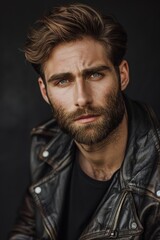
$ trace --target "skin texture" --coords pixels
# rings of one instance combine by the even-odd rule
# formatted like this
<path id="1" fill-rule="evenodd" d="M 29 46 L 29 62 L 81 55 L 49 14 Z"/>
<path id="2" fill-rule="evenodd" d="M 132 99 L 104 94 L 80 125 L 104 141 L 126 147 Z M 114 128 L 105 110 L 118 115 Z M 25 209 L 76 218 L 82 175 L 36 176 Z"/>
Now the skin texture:
<path id="1" fill-rule="evenodd" d="M 61 128 L 73 136 L 77 145 L 77 159 L 80 163 L 82 170 L 91 177 L 100 180 L 105 180 L 110 178 L 116 170 L 120 167 L 124 157 L 127 138 L 127 116 L 121 92 L 127 87 L 129 80 L 129 71 L 127 62 L 124 59 L 119 66 L 119 75 L 106 55 L 106 50 L 102 44 L 88 37 L 83 38 L 83 39 L 67 43 L 63 43 L 55 47 L 43 68 L 46 83 L 44 84 L 43 80 L 39 77 L 39 84 L 42 95 L 46 102 L 50 104 Z"/>

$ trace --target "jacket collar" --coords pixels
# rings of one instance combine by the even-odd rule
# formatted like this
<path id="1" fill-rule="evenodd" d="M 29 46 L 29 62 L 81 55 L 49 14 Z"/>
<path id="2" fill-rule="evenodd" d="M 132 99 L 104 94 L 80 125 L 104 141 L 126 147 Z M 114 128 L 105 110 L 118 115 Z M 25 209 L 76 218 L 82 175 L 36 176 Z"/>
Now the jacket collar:
<path id="1" fill-rule="evenodd" d="M 121 170 L 123 181 L 126 185 L 130 184 L 131 185 L 142 188 L 150 188 L 148 184 L 151 179 L 148 173 L 152 174 L 154 169 L 156 165 L 160 160 L 160 143 L 157 130 L 158 126 L 158 122 L 156 118 L 150 108 L 143 104 L 141 104 L 135 101 L 132 101 L 126 98 L 125 101 L 129 119 L 128 124 L 129 122 L 128 128 L 129 134 L 125 157 L 122 165 Z M 153 190 L 153 186 L 151 188 L 150 190 Z M 159 174 L 160 177 L 160 173 Z"/>
<path id="2" fill-rule="evenodd" d="M 68 135 L 61 131 L 61 130 L 54 119 L 52 119 L 46 123 L 32 131 L 32 135 L 35 134 L 43 135 L 44 139 L 49 137 L 49 141 L 47 141 L 41 146 L 38 157 L 41 160 L 45 162 L 51 166 L 53 170 L 57 171 L 60 167 L 60 169 L 64 167 L 69 164 L 71 160 L 74 155 L 75 149 L 75 144 L 73 139 Z"/>

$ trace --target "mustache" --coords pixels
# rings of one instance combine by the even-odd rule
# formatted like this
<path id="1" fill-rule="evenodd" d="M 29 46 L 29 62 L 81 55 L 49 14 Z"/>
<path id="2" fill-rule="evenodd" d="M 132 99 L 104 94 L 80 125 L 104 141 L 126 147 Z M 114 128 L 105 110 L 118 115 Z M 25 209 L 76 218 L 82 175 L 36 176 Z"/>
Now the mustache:
<path id="1" fill-rule="evenodd" d="M 77 111 L 70 113 L 66 113 L 68 114 L 64 117 L 67 117 L 67 120 L 73 120 L 81 116 L 82 115 L 101 115 L 105 113 L 106 113 L 106 109 L 105 109 L 101 107 L 87 107 L 89 108 L 79 109 L 75 110 Z M 61 117 L 63 116 L 59 116 L 57 117 Z"/>

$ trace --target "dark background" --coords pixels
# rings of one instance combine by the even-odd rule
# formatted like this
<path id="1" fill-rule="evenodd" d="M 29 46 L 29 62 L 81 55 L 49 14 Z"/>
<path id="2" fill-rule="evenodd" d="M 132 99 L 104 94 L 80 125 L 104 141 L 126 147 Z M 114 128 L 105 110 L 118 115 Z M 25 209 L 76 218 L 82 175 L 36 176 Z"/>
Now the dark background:
<path id="1" fill-rule="evenodd" d="M 29 165 L 30 131 L 37 124 L 45 120 L 51 115 L 49 107 L 43 101 L 40 95 L 37 83 L 37 76 L 32 69 L 30 65 L 25 62 L 22 50 L 23 46 L 29 26 L 47 10 L 58 4 L 67 3 L 71 1 L 35 0 L 7 0 L 0 4 L 0 103 L 0 183 L 0 240 L 5 240 L 11 228 L 29 180 Z M 129 62 L 130 68 L 130 85 L 127 92 L 130 97 L 149 103 L 160 116 L 159 102 L 160 100 L 160 65 L 159 61 L 160 49 L 160 4 L 158 0 L 100 0 L 90 1 L 80 0 L 81 3 L 87 3 L 93 6 L 108 14 L 113 14 L 123 24 L 127 31 L 129 40 L 128 47 L 128 52 L 126 57 Z"/>

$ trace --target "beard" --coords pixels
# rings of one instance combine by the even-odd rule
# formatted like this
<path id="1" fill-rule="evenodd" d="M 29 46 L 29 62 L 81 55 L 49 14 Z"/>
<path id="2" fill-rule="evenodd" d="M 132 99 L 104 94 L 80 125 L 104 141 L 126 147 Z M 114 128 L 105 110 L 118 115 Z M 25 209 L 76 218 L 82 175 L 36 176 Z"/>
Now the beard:
<path id="1" fill-rule="evenodd" d="M 92 145 L 98 143 L 102 141 L 111 135 L 116 129 L 122 121 L 125 111 L 125 107 L 122 92 L 119 90 L 118 92 L 112 91 L 109 95 L 105 96 L 104 101 L 104 107 L 97 107 L 87 106 L 83 108 L 80 108 L 73 112 L 66 112 L 62 107 L 56 106 L 56 104 L 51 103 L 52 110 L 55 118 L 61 130 L 68 134 L 75 140 L 79 143 L 87 145 Z M 84 114 L 95 115 L 101 116 L 94 121 L 90 123 L 84 124 L 76 124 L 75 119 Z"/>

